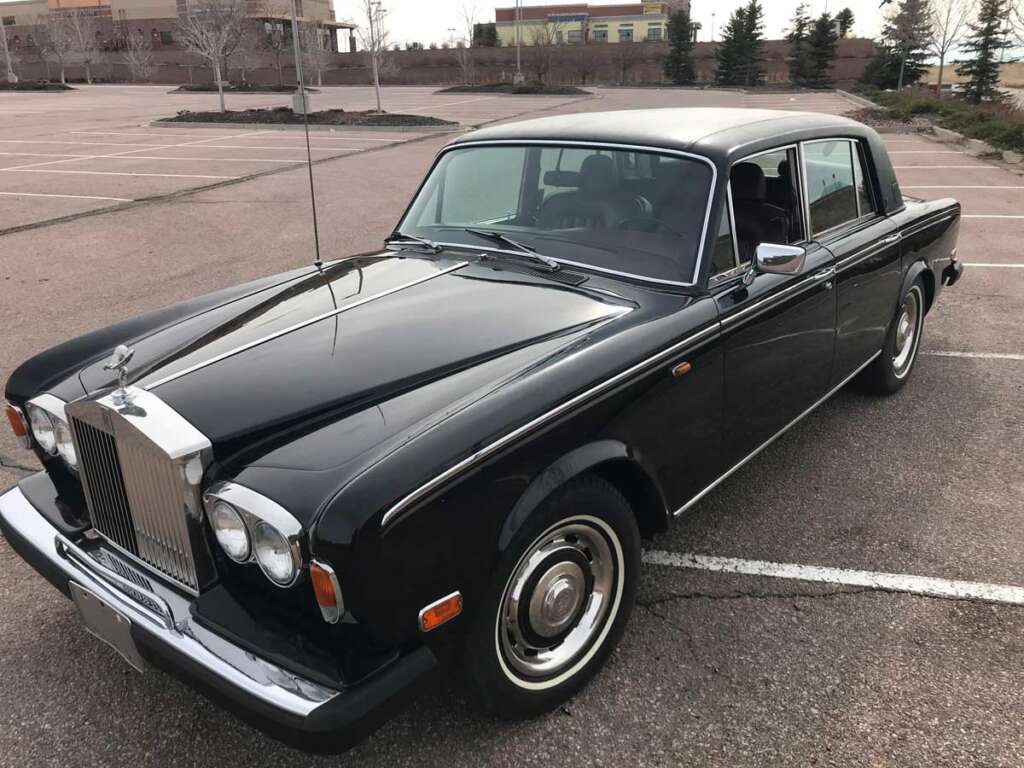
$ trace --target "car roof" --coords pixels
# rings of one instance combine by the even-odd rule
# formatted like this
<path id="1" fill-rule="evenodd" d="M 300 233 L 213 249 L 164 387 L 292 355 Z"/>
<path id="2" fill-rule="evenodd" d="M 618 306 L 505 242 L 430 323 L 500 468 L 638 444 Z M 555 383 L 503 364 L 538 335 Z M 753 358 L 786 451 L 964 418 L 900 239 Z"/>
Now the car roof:
<path id="1" fill-rule="evenodd" d="M 759 140 L 772 139 L 775 143 L 793 133 L 793 140 L 806 139 L 811 132 L 826 135 L 863 135 L 866 126 L 849 119 L 829 114 L 776 110 L 729 108 L 659 108 L 653 109 L 576 113 L 502 124 L 474 131 L 459 137 L 454 143 L 481 141 L 583 141 L 632 145 L 692 152 L 718 159 Z"/>

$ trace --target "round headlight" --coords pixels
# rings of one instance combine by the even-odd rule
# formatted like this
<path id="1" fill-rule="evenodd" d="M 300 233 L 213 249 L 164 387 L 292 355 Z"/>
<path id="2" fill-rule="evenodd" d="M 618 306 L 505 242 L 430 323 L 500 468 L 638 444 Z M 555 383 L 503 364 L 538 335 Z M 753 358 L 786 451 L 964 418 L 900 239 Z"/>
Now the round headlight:
<path id="1" fill-rule="evenodd" d="M 292 583 L 297 575 L 297 567 L 291 546 L 283 534 L 267 522 L 259 521 L 254 528 L 254 547 L 256 560 L 267 577 L 275 583 L 281 586 L 286 586 Z"/>
<path id="2" fill-rule="evenodd" d="M 77 457 L 74 444 L 69 426 L 65 421 L 58 418 L 53 420 L 55 441 L 57 450 L 60 455 L 70 467 L 77 468 Z"/>
<path id="3" fill-rule="evenodd" d="M 47 412 L 37 406 L 31 404 L 26 406 L 33 435 L 40 446 L 46 453 L 53 454 L 56 450 L 57 445 L 53 420 Z"/>
<path id="4" fill-rule="evenodd" d="M 248 530 L 238 512 L 230 505 L 222 501 L 217 501 L 210 512 L 210 523 L 216 539 L 228 557 L 237 562 L 244 562 L 249 559 L 251 548 Z"/>

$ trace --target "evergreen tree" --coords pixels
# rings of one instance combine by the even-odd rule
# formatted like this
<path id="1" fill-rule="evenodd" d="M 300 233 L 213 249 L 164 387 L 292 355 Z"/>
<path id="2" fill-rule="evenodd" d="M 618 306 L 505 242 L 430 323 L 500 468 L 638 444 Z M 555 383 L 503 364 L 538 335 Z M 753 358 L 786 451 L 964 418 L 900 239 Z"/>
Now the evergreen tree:
<path id="1" fill-rule="evenodd" d="M 893 62 L 899 65 L 895 86 L 900 90 L 903 86 L 917 83 L 927 70 L 924 60 L 928 58 L 928 42 L 931 36 L 930 6 L 927 0 L 901 0 L 896 13 L 888 21 L 882 32 L 883 44 Z"/>
<path id="2" fill-rule="evenodd" d="M 670 15 L 667 28 L 667 35 L 670 46 L 664 69 L 666 75 L 675 85 L 691 85 L 695 83 L 696 77 L 692 57 L 692 52 L 694 47 L 693 36 L 693 28 L 688 11 L 684 10 L 677 10 Z"/>
<path id="3" fill-rule="evenodd" d="M 764 78 L 762 63 L 763 29 L 763 11 L 758 0 L 749 0 L 748 4 L 737 9 L 733 12 L 723 32 L 723 38 L 716 51 L 717 65 L 716 80 L 721 85 L 749 86 L 761 84 Z"/>
<path id="4" fill-rule="evenodd" d="M 829 17 L 827 13 L 823 13 L 814 23 L 808 41 L 811 78 L 809 83 L 810 87 L 825 88 L 832 88 L 831 69 L 835 58 L 838 38 L 836 34 L 834 21 Z"/>
<path id="5" fill-rule="evenodd" d="M 813 78 L 810 59 L 809 40 L 812 23 L 806 3 L 800 3 L 797 7 L 791 22 L 791 28 L 786 37 L 789 43 L 789 53 L 788 60 L 789 78 L 792 84 L 803 87 L 807 85 Z"/>
<path id="6" fill-rule="evenodd" d="M 970 31 L 961 47 L 965 53 L 974 56 L 963 61 L 956 69 L 958 75 L 968 77 L 969 81 L 964 85 L 964 98 L 975 103 L 983 101 L 1001 101 L 1004 95 L 998 87 L 1000 76 L 1000 53 L 1012 46 L 1004 30 L 1008 9 L 1008 0 L 981 0 L 977 21 L 968 24 Z"/>
<path id="7" fill-rule="evenodd" d="M 855 20 L 854 12 L 848 7 L 845 7 L 835 16 L 834 21 L 839 25 L 839 38 L 845 38 L 852 29 Z"/>

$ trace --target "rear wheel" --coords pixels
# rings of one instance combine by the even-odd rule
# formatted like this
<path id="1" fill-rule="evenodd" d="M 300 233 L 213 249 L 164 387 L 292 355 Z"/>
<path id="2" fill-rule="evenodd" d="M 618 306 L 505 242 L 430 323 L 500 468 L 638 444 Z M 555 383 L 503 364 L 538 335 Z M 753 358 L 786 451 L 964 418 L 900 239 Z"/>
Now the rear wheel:
<path id="1" fill-rule="evenodd" d="M 882 352 L 865 370 L 860 381 L 870 391 L 880 394 L 893 394 L 904 386 L 915 364 L 923 331 L 925 307 L 925 295 L 923 283 L 919 277 L 911 284 L 902 297 L 894 319 L 889 329 Z"/>
<path id="2" fill-rule="evenodd" d="M 515 538 L 502 557 L 467 641 L 467 667 L 471 685 L 486 708 L 499 716 L 524 717 L 546 712 L 575 694 L 599 670 L 619 640 L 632 609 L 640 561 L 640 538 L 635 517 L 624 497 L 606 481 L 590 476 L 572 481 L 545 501 Z"/>

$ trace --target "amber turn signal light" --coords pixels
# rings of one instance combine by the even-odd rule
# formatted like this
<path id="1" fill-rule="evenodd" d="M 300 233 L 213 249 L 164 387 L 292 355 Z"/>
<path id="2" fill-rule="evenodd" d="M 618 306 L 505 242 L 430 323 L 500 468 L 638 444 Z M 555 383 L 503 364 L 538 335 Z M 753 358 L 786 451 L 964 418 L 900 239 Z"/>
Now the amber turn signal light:
<path id="1" fill-rule="evenodd" d="M 419 614 L 419 624 L 421 631 L 428 632 L 438 627 L 462 613 L 463 600 L 460 592 L 456 591 L 422 609 Z"/>
<path id="2" fill-rule="evenodd" d="M 309 571 L 315 597 L 325 621 L 332 624 L 337 622 L 344 613 L 344 604 L 343 599 L 336 575 L 332 567 L 315 560 L 311 562 Z"/>
<path id="3" fill-rule="evenodd" d="M 8 420 L 15 435 L 24 447 L 30 447 L 30 440 L 27 423 L 21 410 L 12 405 L 8 404 L 5 408 L 5 412 Z"/>

